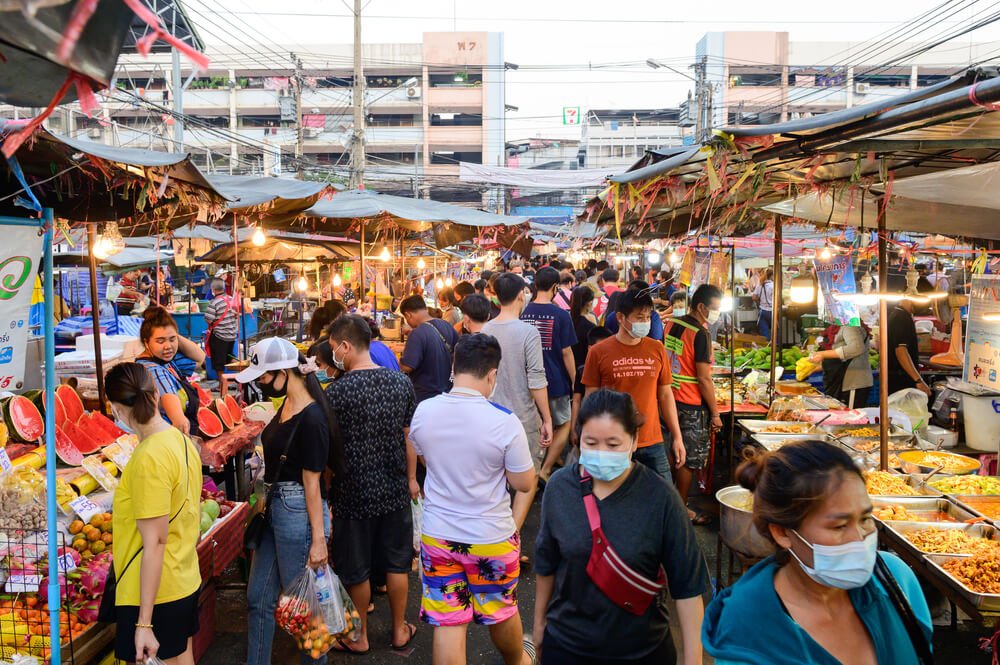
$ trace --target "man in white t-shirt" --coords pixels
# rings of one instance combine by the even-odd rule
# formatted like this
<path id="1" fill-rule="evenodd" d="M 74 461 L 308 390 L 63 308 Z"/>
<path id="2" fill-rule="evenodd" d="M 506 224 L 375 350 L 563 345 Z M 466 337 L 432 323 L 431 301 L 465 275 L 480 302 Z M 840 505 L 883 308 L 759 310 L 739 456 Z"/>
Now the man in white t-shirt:
<path id="1" fill-rule="evenodd" d="M 534 487 L 537 479 L 525 431 L 517 415 L 487 400 L 496 385 L 501 349 L 496 339 L 483 333 L 462 336 L 454 351 L 454 386 L 451 391 L 420 402 L 411 421 L 410 440 L 426 467 L 421 547 L 423 597 L 420 618 L 436 628 L 434 637 L 435 663 L 442 654 L 465 654 L 467 624 L 489 625 L 491 638 L 507 665 L 531 665 L 534 648 L 524 641 L 516 594 L 520 570 L 520 540 L 506 486 L 523 493 Z"/>

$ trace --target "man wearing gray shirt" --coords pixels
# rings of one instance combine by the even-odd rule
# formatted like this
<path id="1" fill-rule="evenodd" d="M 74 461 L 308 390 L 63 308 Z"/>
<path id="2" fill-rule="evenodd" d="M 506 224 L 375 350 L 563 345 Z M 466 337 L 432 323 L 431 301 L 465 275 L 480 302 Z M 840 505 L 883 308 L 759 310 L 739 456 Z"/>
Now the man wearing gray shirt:
<path id="1" fill-rule="evenodd" d="M 483 326 L 482 332 L 496 338 L 501 346 L 502 354 L 492 401 L 512 411 L 524 426 L 536 471 L 539 467 L 543 450 L 551 444 L 552 426 L 540 335 L 534 326 L 520 319 L 526 300 L 526 283 L 518 274 L 504 273 L 499 276 L 494 285 L 494 291 L 500 303 L 500 314 Z M 533 490 L 529 493 L 518 492 L 515 496 L 513 510 L 516 523 L 522 525 L 535 494 Z"/>

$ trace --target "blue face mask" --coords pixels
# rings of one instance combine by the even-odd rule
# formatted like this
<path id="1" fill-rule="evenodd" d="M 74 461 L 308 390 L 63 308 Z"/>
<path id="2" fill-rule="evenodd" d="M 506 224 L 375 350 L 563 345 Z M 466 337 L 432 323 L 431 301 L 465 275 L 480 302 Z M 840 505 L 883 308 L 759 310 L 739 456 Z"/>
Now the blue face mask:
<path id="1" fill-rule="evenodd" d="M 580 458 L 580 463 L 587 472 L 594 478 L 607 482 L 614 480 L 623 474 L 631 466 L 631 452 L 627 452 L 581 449 Z"/>
<path id="2" fill-rule="evenodd" d="M 326 370 L 318 370 L 315 374 L 318 380 L 321 384 L 329 382 L 329 378 L 327 374 Z"/>

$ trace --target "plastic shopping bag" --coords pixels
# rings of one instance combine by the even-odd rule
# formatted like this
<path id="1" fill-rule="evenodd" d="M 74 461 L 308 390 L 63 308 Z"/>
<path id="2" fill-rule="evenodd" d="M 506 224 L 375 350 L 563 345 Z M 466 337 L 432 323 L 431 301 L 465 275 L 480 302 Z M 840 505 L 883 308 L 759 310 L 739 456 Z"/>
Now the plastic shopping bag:
<path id="1" fill-rule="evenodd" d="M 888 407 L 902 412 L 909 420 L 914 434 L 927 439 L 927 427 L 930 422 L 930 413 L 928 409 L 928 396 L 921 391 L 914 388 L 908 388 L 891 394 L 888 398 Z"/>
<path id="2" fill-rule="evenodd" d="M 349 616 L 345 615 L 342 595 L 338 586 L 342 586 L 339 579 L 327 564 L 318 569 L 309 569 L 313 576 L 316 590 L 316 595 L 327 629 L 331 635 L 339 636 L 349 632 L 348 625 Z"/>
<path id="3" fill-rule="evenodd" d="M 422 533 L 422 521 L 423 499 L 420 497 L 412 501 L 411 506 L 413 531 L 413 548 L 415 553 L 419 554 L 420 550 Z"/>
<path id="4" fill-rule="evenodd" d="M 336 640 L 327 627 L 325 618 L 317 597 L 316 578 L 314 571 L 307 567 L 279 596 L 275 614 L 277 624 L 294 638 L 299 649 L 314 659 L 318 659 L 329 651 Z"/>

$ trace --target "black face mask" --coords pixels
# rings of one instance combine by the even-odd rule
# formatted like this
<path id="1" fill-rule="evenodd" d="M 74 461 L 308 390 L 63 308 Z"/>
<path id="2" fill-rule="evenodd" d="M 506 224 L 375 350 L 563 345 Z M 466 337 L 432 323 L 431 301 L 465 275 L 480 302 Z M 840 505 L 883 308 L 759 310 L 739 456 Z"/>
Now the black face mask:
<path id="1" fill-rule="evenodd" d="M 285 377 L 285 381 L 283 386 L 280 389 L 275 387 L 275 383 L 278 379 L 278 374 L 275 372 L 274 377 L 270 383 L 265 384 L 258 381 L 256 384 L 258 389 L 265 398 L 280 398 L 285 396 L 287 392 L 287 377 Z"/>

